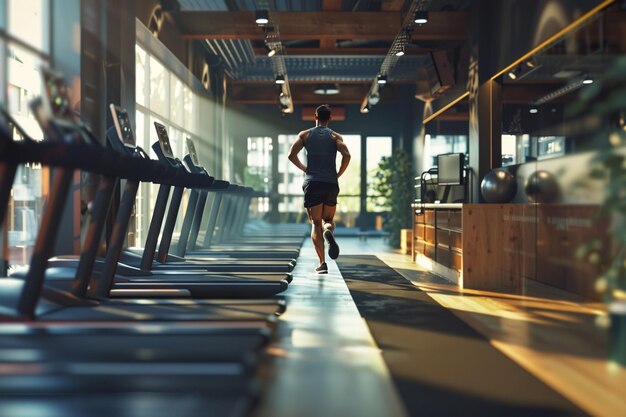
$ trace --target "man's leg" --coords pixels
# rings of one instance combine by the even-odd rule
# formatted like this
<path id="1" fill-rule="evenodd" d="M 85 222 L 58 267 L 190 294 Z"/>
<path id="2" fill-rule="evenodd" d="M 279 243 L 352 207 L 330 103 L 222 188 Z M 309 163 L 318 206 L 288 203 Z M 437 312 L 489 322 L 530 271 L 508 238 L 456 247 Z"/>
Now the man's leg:
<path id="1" fill-rule="evenodd" d="M 312 241 L 320 263 L 320 267 L 324 266 L 325 262 L 324 243 L 322 224 L 323 203 L 315 206 L 307 208 L 307 212 L 312 225 L 311 236 Z"/>
<path id="2" fill-rule="evenodd" d="M 336 259 L 339 255 L 339 247 L 335 239 L 333 234 L 335 227 L 334 219 L 334 215 L 336 211 L 336 205 L 330 206 L 324 204 L 322 212 L 323 228 L 324 232 L 323 233 L 324 239 L 328 242 L 329 246 L 328 254 L 331 259 Z"/>

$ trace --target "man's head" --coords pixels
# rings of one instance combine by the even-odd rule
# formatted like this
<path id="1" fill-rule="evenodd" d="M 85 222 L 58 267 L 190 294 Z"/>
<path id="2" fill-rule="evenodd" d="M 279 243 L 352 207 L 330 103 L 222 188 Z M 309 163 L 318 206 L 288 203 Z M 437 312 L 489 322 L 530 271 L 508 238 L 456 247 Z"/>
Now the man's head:
<path id="1" fill-rule="evenodd" d="M 325 104 L 318 106 L 315 112 L 315 119 L 322 123 L 328 122 L 331 118 L 331 109 L 329 105 Z"/>

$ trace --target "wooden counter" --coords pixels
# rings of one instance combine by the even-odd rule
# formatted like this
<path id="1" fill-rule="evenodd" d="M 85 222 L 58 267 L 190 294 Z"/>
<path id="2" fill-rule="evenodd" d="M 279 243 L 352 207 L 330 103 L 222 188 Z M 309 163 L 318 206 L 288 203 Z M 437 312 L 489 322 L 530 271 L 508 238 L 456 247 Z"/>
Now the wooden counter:
<path id="1" fill-rule="evenodd" d="M 598 207 L 591 205 L 523 204 L 478 204 L 446 205 L 429 204 L 422 206 L 414 206 L 413 226 L 414 232 L 413 259 L 431 271 L 456 283 L 463 288 L 480 289 L 506 289 L 521 291 L 526 279 L 532 279 L 591 298 L 598 298 L 593 289 L 593 284 L 600 271 L 583 260 L 577 259 L 574 253 L 581 245 L 594 239 L 610 242 L 607 221 L 595 221 L 593 217 Z M 610 245 L 605 245 L 599 254 L 603 260 L 610 256 Z"/>

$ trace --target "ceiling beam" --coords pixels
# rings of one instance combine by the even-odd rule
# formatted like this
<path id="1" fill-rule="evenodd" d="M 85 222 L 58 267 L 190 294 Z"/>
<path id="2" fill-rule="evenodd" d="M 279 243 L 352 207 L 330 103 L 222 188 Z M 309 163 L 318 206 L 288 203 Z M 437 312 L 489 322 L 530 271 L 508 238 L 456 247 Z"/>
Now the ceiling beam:
<path id="1" fill-rule="evenodd" d="M 312 85 L 295 84 L 291 82 L 291 92 L 294 104 L 301 104 L 318 105 L 322 103 L 326 103 L 331 105 L 348 104 L 359 104 L 362 100 L 364 94 L 368 91 L 369 85 L 365 84 L 357 85 L 341 85 L 339 94 L 332 95 L 319 95 L 314 93 Z M 229 89 L 229 101 L 234 103 L 243 104 L 276 104 L 279 92 L 276 86 L 267 83 L 262 85 L 252 85 L 232 84 L 231 82 Z M 386 88 L 380 93 L 386 100 L 393 101 L 395 94 L 392 88 Z"/>
<path id="2" fill-rule="evenodd" d="M 402 17 L 401 12 L 332 12 L 273 12 L 272 18 L 280 28 L 280 40 L 327 39 L 362 39 L 385 40 L 394 39 L 401 25 Z M 254 22 L 254 12 L 238 11 L 236 12 L 180 12 L 177 17 L 177 23 L 184 39 L 263 39 L 263 32 Z M 466 38 L 468 23 L 467 12 L 429 12 L 429 23 L 416 28 L 412 35 L 412 40 L 460 40 Z"/>
<path id="3" fill-rule="evenodd" d="M 290 84 L 309 85 L 329 84 L 352 85 L 370 85 L 372 80 L 368 80 L 352 81 L 298 81 L 290 80 Z M 259 80 L 233 80 L 229 79 L 228 81 L 230 85 L 273 85 L 275 84 L 274 80 L 261 81 Z M 397 84 L 409 84 L 414 85 L 415 81 L 412 80 L 402 81 L 391 80 L 390 83 Z"/>
<path id="4" fill-rule="evenodd" d="M 339 48 L 335 47 L 327 48 L 296 48 L 282 46 L 288 56 L 313 56 L 326 55 L 371 56 L 375 55 L 384 56 L 388 53 L 388 48 L 367 48 L 363 47 L 357 48 Z M 407 55 L 423 55 L 435 50 L 435 48 L 407 48 L 405 51 Z M 253 48 L 255 55 L 263 55 L 267 54 L 267 48 Z"/>
<path id="5" fill-rule="evenodd" d="M 342 0 L 323 0 L 322 5 L 322 11 L 326 12 L 333 11 L 341 11 L 342 5 Z M 320 48 L 328 49 L 331 48 L 335 48 L 337 44 L 337 38 L 323 38 L 319 40 L 320 44 Z"/>
<path id="6" fill-rule="evenodd" d="M 381 10 L 384 11 L 400 11 L 402 8 L 404 4 L 404 0 L 383 0 L 381 6 Z"/>

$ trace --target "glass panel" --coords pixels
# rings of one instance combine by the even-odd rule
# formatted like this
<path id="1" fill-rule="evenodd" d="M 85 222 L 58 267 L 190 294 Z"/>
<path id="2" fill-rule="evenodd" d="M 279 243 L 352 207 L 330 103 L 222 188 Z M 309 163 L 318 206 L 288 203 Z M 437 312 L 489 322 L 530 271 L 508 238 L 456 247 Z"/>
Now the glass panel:
<path id="1" fill-rule="evenodd" d="M 344 141 L 351 155 L 351 161 L 346 171 L 339 179 L 340 194 L 339 194 L 337 211 L 343 214 L 338 218 L 344 227 L 354 227 L 356 218 L 360 210 L 361 180 L 361 135 L 343 135 Z M 337 154 L 337 167 L 339 168 L 341 161 L 341 155 Z"/>
<path id="2" fill-rule="evenodd" d="M 373 188 L 375 175 L 378 169 L 378 165 L 383 157 L 387 157 L 392 155 L 392 137 L 368 137 L 366 140 L 366 167 L 367 189 L 368 195 L 366 207 L 368 212 L 378 212 L 382 211 L 381 200 L 379 204 L 379 198 L 376 197 L 377 194 Z"/>
<path id="3" fill-rule="evenodd" d="M 184 125 L 185 129 L 193 132 L 197 132 L 197 117 L 196 112 L 198 107 L 197 104 L 197 98 L 195 94 L 187 86 L 183 86 L 183 107 Z"/>
<path id="4" fill-rule="evenodd" d="M 248 153 L 247 154 L 247 165 L 244 171 L 244 184 L 251 187 L 257 191 L 269 192 L 271 188 L 272 156 L 272 137 L 249 137 L 247 140 Z"/>
<path id="5" fill-rule="evenodd" d="M 47 189 L 42 186 L 49 182 L 49 170 L 35 164 L 26 164 L 18 167 L 12 190 L 7 221 L 9 256 L 8 260 L 11 265 L 24 265 L 29 262 L 40 222 Z M 38 68 L 43 64 L 37 56 L 15 45 L 9 45 L 7 59 L 8 74 L 7 79 L 8 110 L 28 135 L 35 139 L 43 139 L 43 134 L 32 114 L 29 107 L 29 102 L 41 94 L 41 77 Z M 14 141 L 23 139 L 14 131 Z"/>
<path id="6" fill-rule="evenodd" d="M 338 201 L 337 209 L 335 217 L 335 222 L 338 227 L 356 227 L 356 220 L 359 214 L 360 201 L 360 197 L 345 196 L 340 193 Z"/>
<path id="7" fill-rule="evenodd" d="M 45 52 L 48 50 L 48 27 L 47 23 L 49 6 L 49 1 L 45 0 L 9 0 L 8 5 L 8 25 L 9 33 L 22 41 L 39 50 Z"/>
<path id="8" fill-rule="evenodd" d="M 168 103 L 169 79 L 169 72 L 165 69 L 161 63 L 152 57 L 150 57 L 150 83 L 149 87 L 150 95 L 149 104 L 150 110 L 164 117 L 168 117 L 168 112 L 169 106 L 165 103 Z"/>
<path id="9" fill-rule="evenodd" d="M 183 110 L 184 105 L 183 98 L 183 84 L 179 78 L 172 74 L 170 77 L 171 84 L 170 95 L 170 120 L 179 126 L 183 127 L 184 123 Z"/>
<path id="10" fill-rule="evenodd" d="M 439 154 L 452 153 L 463 153 L 467 156 L 467 145 L 468 137 L 464 135 L 438 135 L 432 136 L 426 133 L 423 160 L 424 171 L 437 165 L 437 157 Z"/>
<path id="11" fill-rule="evenodd" d="M 135 76 L 136 84 L 136 102 L 144 107 L 148 105 L 146 98 L 146 78 L 148 69 L 147 68 L 147 55 L 145 51 L 138 45 L 135 46 L 136 58 L 136 72 Z"/>
<path id="12" fill-rule="evenodd" d="M 304 173 L 300 170 L 288 160 L 288 154 L 291 146 L 297 138 L 297 135 L 278 135 L 278 162 L 278 172 L 279 176 L 278 181 L 278 192 L 283 198 L 283 203 L 279 204 L 279 211 L 284 212 L 292 210 L 297 213 L 303 210 L 303 202 L 299 207 L 295 207 L 290 201 L 291 197 L 287 197 L 287 195 L 302 195 L 302 186 L 304 178 Z M 306 154 L 303 149 L 299 154 L 300 160 L 306 164 Z"/>
<path id="13" fill-rule="evenodd" d="M 183 136 L 183 132 L 170 126 L 168 132 L 170 143 L 174 156 L 182 160 L 183 154 L 183 149 L 184 143 Z"/>
<path id="14" fill-rule="evenodd" d="M 41 60 L 35 55 L 26 50 L 15 45 L 9 45 L 9 51 L 7 59 L 8 69 L 8 100 L 11 112 L 17 121 L 24 129 L 28 135 L 35 139 L 43 139 L 43 134 L 39 126 L 30 110 L 29 103 L 36 97 L 40 97 L 42 84 L 39 68 L 41 64 Z"/>
<path id="15" fill-rule="evenodd" d="M 510 135 L 502 134 L 502 166 L 507 166 L 516 163 L 518 154 L 517 149 L 517 137 L 514 135 Z"/>

